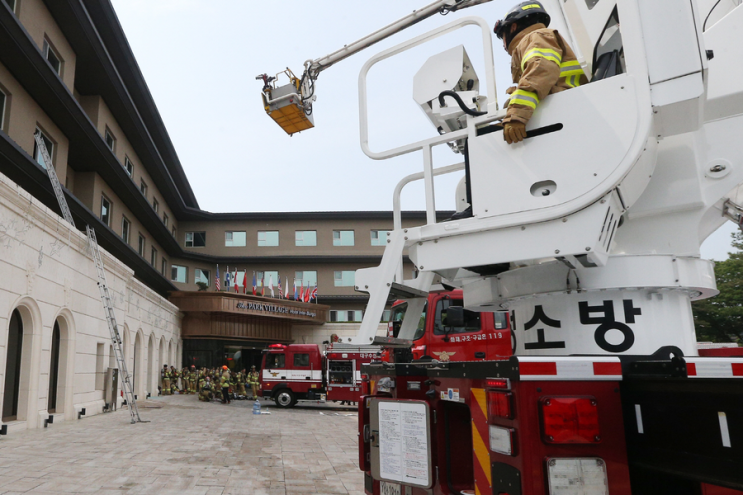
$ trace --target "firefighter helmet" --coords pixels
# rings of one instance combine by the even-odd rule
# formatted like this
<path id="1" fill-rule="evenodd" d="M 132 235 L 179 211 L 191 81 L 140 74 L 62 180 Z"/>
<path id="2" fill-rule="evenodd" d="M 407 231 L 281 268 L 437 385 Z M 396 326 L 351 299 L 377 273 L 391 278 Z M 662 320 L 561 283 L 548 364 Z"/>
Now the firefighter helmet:
<path id="1" fill-rule="evenodd" d="M 537 21 L 549 26 L 551 19 L 547 12 L 539 1 L 527 1 L 519 4 L 514 7 L 506 14 L 504 18 L 497 21 L 494 28 L 494 32 L 499 39 L 503 39 L 505 33 L 507 28 L 514 23 L 532 16 L 539 16 Z"/>

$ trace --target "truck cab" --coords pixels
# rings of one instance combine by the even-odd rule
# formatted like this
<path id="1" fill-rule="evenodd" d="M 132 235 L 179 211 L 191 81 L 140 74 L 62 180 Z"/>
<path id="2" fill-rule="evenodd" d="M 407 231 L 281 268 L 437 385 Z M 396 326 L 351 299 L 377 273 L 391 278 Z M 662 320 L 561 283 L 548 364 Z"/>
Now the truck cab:
<path id="1" fill-rule="evenodd" d="M 414 360 L 427 359 L 435 359 L 439 361 L 475 361 L 501 359 L 511 356 L 513 344 L 508 312 L 479 312 L 464 311 L 464 326 L 451 326 L 447 325 L 449 307 L 463 307 L 463 296 L 461 290 L 441 292 L 430 292 L 414 337 L 412 351 Z M 389 325 L 388 336 L 396 338 L 409 304 L 404 301 L 397 301 L 393 306 Z M 383 360 L 390 360 L 386 351 L 383 355 Z"/>

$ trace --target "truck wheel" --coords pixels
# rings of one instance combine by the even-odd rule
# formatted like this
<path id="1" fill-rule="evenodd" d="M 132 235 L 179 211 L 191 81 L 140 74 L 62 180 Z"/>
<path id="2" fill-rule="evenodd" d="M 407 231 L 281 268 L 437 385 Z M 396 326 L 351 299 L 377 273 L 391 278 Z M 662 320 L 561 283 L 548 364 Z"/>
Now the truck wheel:
<path id="1" fill-rule="evenodd" d="M 286 389 L 280 391 L 275 397 L 275 402 L 278 407 L 283 408 L 287 408 L 291 407 L 296 403 L 295 398 L 293 393 L 290 390 Z"/>

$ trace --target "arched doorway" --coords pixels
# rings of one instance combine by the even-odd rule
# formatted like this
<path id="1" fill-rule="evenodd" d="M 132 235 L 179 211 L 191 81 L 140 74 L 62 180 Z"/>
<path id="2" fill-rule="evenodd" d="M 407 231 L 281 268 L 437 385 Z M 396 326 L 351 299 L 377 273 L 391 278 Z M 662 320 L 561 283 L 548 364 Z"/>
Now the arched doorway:
<path id="1" fill-rule="evenodd" d="M 157 387 L 157 385 L 154 378 L 156 370 L 156 364 L 154 354 L 155 342 L 154 335 L 151 334 L 148 343 L 147 348 L 148 352 L 147 353 L 148 357 L 147 362 L 147 374 L 146 391 L 154 395 L 153 392 Z"/>
<path id="2" fill-rule="evenodd" d="M 6 359 L 4 393 L 2 413 L 2 422 L 7 422 L 16 420 L 18 416 L 19 404 L 23 340 L 23 323 L 19 310 L 14 310 L 10 319 L 8 334 L 8 339 Z"/>
<path id="3" fill-rule="evenodd" d="M 56 414 L 57 410 L 59 376 L 60 354 L 60 346 L 61 340 L 59 322 L 55 321 L 52 334 L 49 375 L 49 384 L 47 404 L 47 412 Z"/>
<path id="4" fill-rule="evenodd" d="M 141 378 L 143 370 L 143 365 L 142 361 L 143 357 L 143 340 L 141 331 L 136 333 L 134 344 L 134 350 L 132 374 L 132 389 L 136 395 L 141 396 L 143 395 L 143 381 Z"/>

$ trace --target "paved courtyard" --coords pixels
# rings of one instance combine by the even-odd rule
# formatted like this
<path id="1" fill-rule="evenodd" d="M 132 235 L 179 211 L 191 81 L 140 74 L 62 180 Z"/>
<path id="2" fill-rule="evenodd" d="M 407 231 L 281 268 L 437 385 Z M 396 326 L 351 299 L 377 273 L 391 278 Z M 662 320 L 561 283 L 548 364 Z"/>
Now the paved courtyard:
<path id="1" fill-rule="evenodd" d="M 357 437 L 357 416 L 354 409 L 329 405 L 301 406 L 288 410 L 278 410 L 272 402 L 262 401 L 264 411 L 271 411 L 270 415 L 253 416 L 250 401 L 233 401 L 231 405 L 199 402 L 194 395 L 157 398 L 148 402 L 162 408 L 140 408 L 141 417 L 151 423 L 131 425 L 126 409 L 73 422 L 53 424 L 47 428 L 13 433 L 0 439 L 0 494 L 58 494 L 62 493 L 212 495 L 317 493 L 322 494 L 363 494 L 363 473 L 358 470 Z"/>

